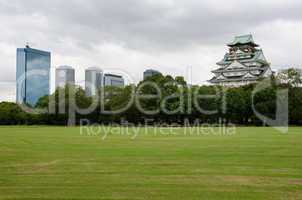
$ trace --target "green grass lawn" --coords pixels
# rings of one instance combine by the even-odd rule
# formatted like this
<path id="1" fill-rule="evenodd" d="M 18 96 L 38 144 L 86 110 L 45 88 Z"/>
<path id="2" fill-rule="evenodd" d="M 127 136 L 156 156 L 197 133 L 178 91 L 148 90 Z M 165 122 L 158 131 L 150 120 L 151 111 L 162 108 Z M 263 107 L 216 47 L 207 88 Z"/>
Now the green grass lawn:
<path id="1" fill-rule="evenodd" d="M 183 135 L 184 129 L 175 129 L 177 134 L 173 135 L 162 134 L 158 135 L 152 134 L 152 128 L 148 129 L 148 135 L 142 128 L 139 135 L 134 139 L 127 135 L 109 134 L 104 141 L 101 136 L 90 136 L 80 135 L 80 128 L 44 127 L 0 127 L 0 199 L 162 199 L 180 200 L 187 199 L 236 199 L 240 200 L 255 199 L 275 200 L 280 199 L 302 199 L 302 128 L 290 128 L 289 134 L 281 134 L 271 128 L 238 128 L 236 134 L 228 136 L 216 135 Z"/>

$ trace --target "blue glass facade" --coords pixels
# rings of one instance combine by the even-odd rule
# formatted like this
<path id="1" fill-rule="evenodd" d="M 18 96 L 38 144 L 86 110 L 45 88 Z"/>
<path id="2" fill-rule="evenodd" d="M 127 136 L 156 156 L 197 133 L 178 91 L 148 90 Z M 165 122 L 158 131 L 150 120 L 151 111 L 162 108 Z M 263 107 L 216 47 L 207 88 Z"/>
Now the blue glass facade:
<path id="1" fill-rule="evenodd" d="M 16 82 L 16 99 L 17 103 L 25 103 L 34 106 L 40 98 L 46 95 L 49 95 L 50 89 L 50 74 L 51 58 L 51 54 L 48 52 L 38 50 L 27 47 L 28 48 L 21 48 L 17 49 Z"/>

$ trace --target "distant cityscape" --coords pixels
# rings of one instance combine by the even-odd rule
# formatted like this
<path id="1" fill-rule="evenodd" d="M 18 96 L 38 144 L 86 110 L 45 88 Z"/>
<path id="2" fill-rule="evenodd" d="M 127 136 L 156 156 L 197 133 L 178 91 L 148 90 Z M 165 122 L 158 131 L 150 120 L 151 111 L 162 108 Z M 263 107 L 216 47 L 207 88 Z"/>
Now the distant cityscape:
<path id="1" fill-rule="evenodd" d="M 225 86 L 239 86 L 257 82 L 262 78 L 267 77 L 273 74 L 270 66 L 258 44 L 255 43 L 252 35 L 244 35 L 240 36 L 236 36 L 233 42 L 227 44 L 229 48 L 229 52 L 225 54 L 224 59 L 216 64 L 220 67 L 213 71 L 214 77 L 208 81 L 210 83 Z M 39 98 L 50 94 L 50 80 L 51 54 L 52 53 L 32 48 L 27 45 L 25 48 L 18 48 L 17 51 L 16 76 L 16 101 L 21 104 L 24 103 L 34 106 L 38 102 Z M 95 96 L 98 88 L 107 86 L 124 87 L 125 83 L 124 77 L 116 74 L 104 73 L 102 69 L 97 67 L 93 67 L 85 69 L 85 91 L 87 96 Z M 56 68 L 55 77 L 55 87 L 65 87 L 67 84 L 71 85 L 75 85 L 75 69 L 71 66 L 60 66 Z M 162 73 L 153 69 L 144 70 L 144 79 Z"/>
<path id="2" fill-rule="evenodd" d="M 16 101 L 20 104 L 25 103 L 34 106 L 38 102 L 39 98 L 50 94 L 50 82 L 51 54 L 52 53 L 32 48 L 27 45 L 25 48 L 18 48 L 17 51 L 16 78 Z M 85 70 L 85 91 L 87 96 L 92 96 L 96 95 L 98 88 L 107 86 L 124 87 L 125 83 L 124 77 L 116 74 L 104 73 L 102 69 L 97 67 L 90 67 Z M 76 70 L 71 66 L 64 65 L 56 68 L 55 77 L 55 88 L 62 88 L 67 85 L 75 85 L 76 81 L 75 78 Z M 155 70 L 149 69 L 144 72 L 144 79 L 161 73 Z"/>

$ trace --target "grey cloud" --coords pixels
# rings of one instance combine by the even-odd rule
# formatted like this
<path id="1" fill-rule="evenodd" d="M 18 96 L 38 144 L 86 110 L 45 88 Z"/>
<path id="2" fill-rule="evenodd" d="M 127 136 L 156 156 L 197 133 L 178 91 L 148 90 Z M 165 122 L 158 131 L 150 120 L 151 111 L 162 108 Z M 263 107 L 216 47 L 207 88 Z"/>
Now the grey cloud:
<path id="1" fill-rule="evenodd" d="M 278 19 L 289 20 L 301 20 L 302 16 L 300 11 L 302 7 L 302 1 L 287 1 L 287 3 L 278 3 L 279 1 L 217 1 L 182 1 L 172 0 L 164 1 L 160 1 L 140 0 L 125 0 L 121 1 L 117 0 L 106 1 L 92 0 L 88 1 L 80 0 L 63 1 L 59 0 L 45 1 L 30 0 L 24 1 L 15 0 L 5 1 L 4 11 L 23 16 L 33 15 L 45 17 L 49 24 L 45 31 L 50 31 L 59 35 L 63 38 L 71 38 L 79 44 L 85 44 L 84 47 L 91 48 L 96 45 L 108 42 L 121 43 L 131 49 L 148 50 L 152 49 L 157 51 L 166 50 L 172 51 L 178 48 L 185 48 L 197 45 L 201 45 L 218 44 L 224 42 L 224 38 L 229 37 L 236 33 L 252 32 L 255 27 Z"/>
<path id="2" fill-rule="evenodd" d="M 113 66 L 125 66 L 129 73 L 139 76 L 145 67 L 157 67 L 164 72 L 173 73 L 171 69 L 176 68 L 175 71 L 185 71 L 184 67 L 192 65 L 194 69 L 193 79 L 197 84 L 211 78 L 211 70 L 217 61 L 222 58 L 226 49 L 225 45 L 235 34 L 254 33 L 256 41 L 263 46 L 268 59 L 279 68 L 286 65 L 298 66 L 302 63 L 300 53 L 302 28 L 302 0 L 255 0 L 251 1 L 243 0 L 112 0 L 70 0 L 66 1 L 58 0 L 0 0 L 0 22 L 1 26 L 0 39 L 0 82 L 7 81 L 13 81 L 15 77 L 15 49 L 22 46 L 27 42 L 32 42 L 34 47 L 52 51 L 53 55 L 53 65 L 67 64 L 76 66 L 78 71 L 90 65 Z"/>

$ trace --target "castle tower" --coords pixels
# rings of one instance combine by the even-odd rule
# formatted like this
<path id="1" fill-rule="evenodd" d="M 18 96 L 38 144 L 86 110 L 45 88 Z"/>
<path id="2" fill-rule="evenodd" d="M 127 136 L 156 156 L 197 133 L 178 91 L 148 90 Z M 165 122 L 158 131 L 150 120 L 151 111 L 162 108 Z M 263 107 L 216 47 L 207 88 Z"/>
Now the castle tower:
<path id="1" fill-rule="evenodd" d="M 216 64 L 220 67 L 213 71 L 214 76 L 209 82 L 213 84 L 221 85 L 226 86 L 238 86 L 245 85 L 256 82 L 266 77 L 271 76 L 272 72 L 270 64 L 266 59 L 263 53 L 262 49 L 259 48 L 259 45 L 254 42 L 252 35 L 244 35 L 240 36 L 236 36 L 233 42 L 228 44 L 229 50 L 225 55 L 222 61 L 221 61 Z"/>

